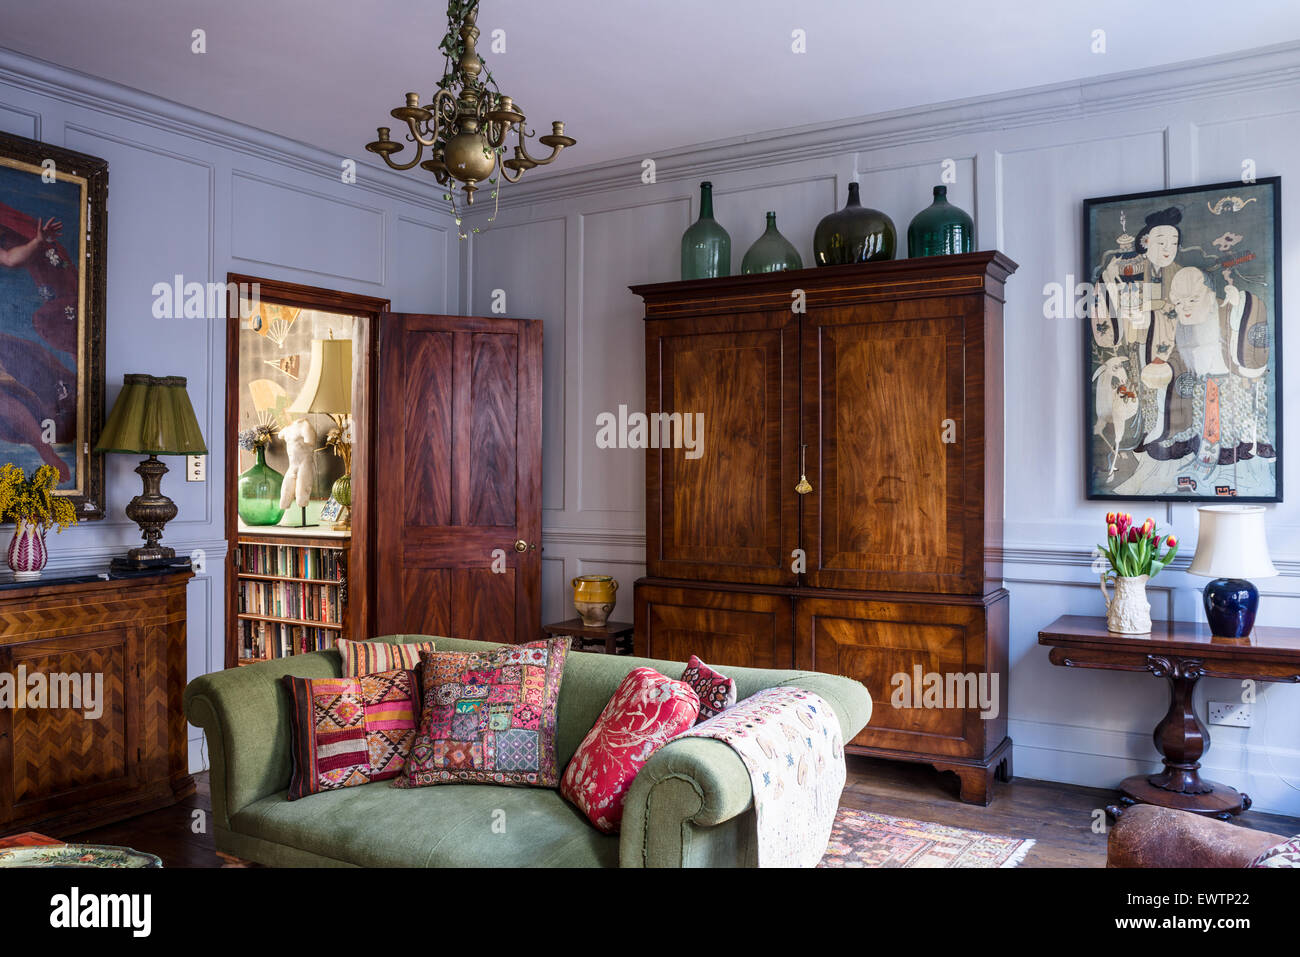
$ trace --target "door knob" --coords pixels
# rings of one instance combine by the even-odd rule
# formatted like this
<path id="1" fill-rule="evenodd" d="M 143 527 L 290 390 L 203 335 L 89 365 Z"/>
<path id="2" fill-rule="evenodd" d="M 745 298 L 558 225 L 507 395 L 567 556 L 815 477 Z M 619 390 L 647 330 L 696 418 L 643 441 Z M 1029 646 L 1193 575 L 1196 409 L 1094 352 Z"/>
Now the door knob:
<path id="1" fill-rule="evenodd" d="M 527 551 L 529 545 L 522 538 L 514 542 L 514 551 L 521 553 Z"/>

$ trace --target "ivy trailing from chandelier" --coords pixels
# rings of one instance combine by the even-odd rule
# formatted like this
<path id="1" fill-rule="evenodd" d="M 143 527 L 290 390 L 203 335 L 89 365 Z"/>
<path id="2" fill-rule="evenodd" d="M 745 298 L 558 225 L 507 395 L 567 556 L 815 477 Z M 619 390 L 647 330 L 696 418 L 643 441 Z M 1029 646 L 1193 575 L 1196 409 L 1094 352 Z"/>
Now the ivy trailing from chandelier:
<path id="1" fill-rule="evenodd" d="M 390 136 L 390 127 L 378 127 L 378 139 L 366 145 L 366 149 L 381 156 L 390 168 L 401 171 L 418 166 L 434 175 L 435 181 L 449 189 L 442 195 L 451 205 L 460 240 L 469 235 L 461 228 L 463 217 L 456 200 L 457 183 L 467 206 L 473 205 L 476 193 L 484 183 L 492 188 L 491 196 L 497 205 L 487 222 L 495 221 L 501 182 L 516 183 L 527 170 L 552 163 L 564 148 L 575 145 L 576 140 L 564 133 L 564 122 L 553 121 L 551 133 L 535 138 L 552 152 L 544 158 L 530 155 L 526 141 L 537 135 L 526 127 L 526 116 L 510 96 L 503 95 L 476 46 L 480 32 L 476 25 L 479 0 L 449 0 L 447 7 L 447 32 L 438 46 L 444 56 L 444 71 L 431 102 L 421 106 L 419 93 L 407 92 L 404 105 L 391 109 L 391 115 L 406 126 L 405 141 L 415 144 L 415 155 L 405 162 L 395 162 L 393 156 L 406 148 Z M 506 139 L 513 132 L 517 139 L 508 160 Z"/>

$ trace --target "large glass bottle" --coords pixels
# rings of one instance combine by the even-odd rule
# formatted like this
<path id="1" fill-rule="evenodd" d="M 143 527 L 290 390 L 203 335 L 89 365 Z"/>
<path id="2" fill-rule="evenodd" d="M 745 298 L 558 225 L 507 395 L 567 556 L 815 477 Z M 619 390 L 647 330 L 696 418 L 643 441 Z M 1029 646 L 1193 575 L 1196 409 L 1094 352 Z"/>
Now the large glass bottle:
<path id="1" fill-rule="evenodd" d="M 947 200 L 946 185 L 938 185 L 933 188 L 934 202 L 915 216 L 908 228 L 908 254 L 910 258 L 974 252 L 974 224 L 970 216 Z"/>
<path id="2" fill-rule="evenodd" d="M 777 229 L 775 212 L 770 211 L 766 213 L 767 226 L 765 231 L 743 256 L 741 274 L 766 273 L 802 269 L 802 261 L 796 249 Z"/>
<path id="3" fill-rule="evenodd" d="M 731 253 L 731 241 L 728 233 L 713 217 L 712 192 L 711 182 L 701 182 L 700 218 L 686 230 L 681 241 L 681 276 L 682 280 L 724 277 L 730 275 Z"/>
<path id="4" fill-rule="evenodd" d="M 279 504 L 283 475 L 266 464 L 264 447 L 259 446 L 256 450 L 256 463 L 239 476 L 237 488 L 237 512 L 246 525 L 256 526 L 276 525 L 285 513 Z"/>
<path id="5" fill-rule="evenodd" d="M 883 211 L 861 206 L 858 183 L 852 181 L 848 186 L 848 199 L 845 207 L 824 217 L 815 229 L 814 240 L 815 261 L 818 266 L 837 265 L 861 262 L 890 260 L 894 258 L 897 240 L 894 223 Z"/>

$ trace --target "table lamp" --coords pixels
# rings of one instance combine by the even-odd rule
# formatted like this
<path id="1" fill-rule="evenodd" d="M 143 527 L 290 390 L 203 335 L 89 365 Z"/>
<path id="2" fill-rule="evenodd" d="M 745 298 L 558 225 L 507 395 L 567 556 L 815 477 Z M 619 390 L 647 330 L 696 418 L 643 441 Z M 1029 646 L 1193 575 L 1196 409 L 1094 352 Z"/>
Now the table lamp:
<path id="1" fill-rule="evenodd" d="M 1265 510 L 1262 506 L 1224 505 L 1198 507 L 1200 527 L 1196 551 L 1188 570 L 1191 574 L 1212 578 L 1203 591 L 1205 611 L 1213 634 L 1217 637 L 1245 637 L 1252 632 L 1259 601 L 1259 591 L 1247 578 L 1271 577 L 1278 574 L 1269 557 L 1265 529 Z"/>
<path id="2" fill-rule="evenodd" d="M 349 509 L 351 502 L 351 441 L 347 429 L 347 418 L 352 412 L 352 340 L 331 338 L 312 340 L 310 370 L 304 386 L 287 411 L 298 414 L 316 413 L 328 415 L 336 426 L 327 442 L 343 460 L 344 475 L 335 481 L 330 495 L 345 508 L 334 528 L 349 528 Z"/>
<path id="3" fill-rule="evenodd" d="M 157 455 L 207 455 L 206 446 L 186 391 L 187 378 L 178 376 L 158 377 L 146 374 L 125 374 L 123 386 L 95 447 L 95 451 L 147 455 L 134 471 L 142 477 L 144 491 L 126 504 L 125 515 L 140 526 L 145 545 L 129 550 L 126 557 L 113 559 L 113 571 L 127 571 L 177 563 L 174 549 L 158 544 L 165 524 L 177 515 L 176 504 L 159 490 L 162 476 L 169 471 Z"/>

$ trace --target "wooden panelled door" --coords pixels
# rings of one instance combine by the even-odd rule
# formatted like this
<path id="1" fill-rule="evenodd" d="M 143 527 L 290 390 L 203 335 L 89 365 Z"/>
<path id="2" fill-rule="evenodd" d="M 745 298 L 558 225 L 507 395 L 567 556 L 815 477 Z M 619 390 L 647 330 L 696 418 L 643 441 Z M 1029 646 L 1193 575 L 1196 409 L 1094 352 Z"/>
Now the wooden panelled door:
<path id="1" fill-rule="evenodd" d="M 375 416 L 374 490 L 376 633 L 426 634 L 512 643 L 537 639 L 540 632 L 542 323 L 534 320 L 385 313 L 380 319 L 378 401 Z"/>

